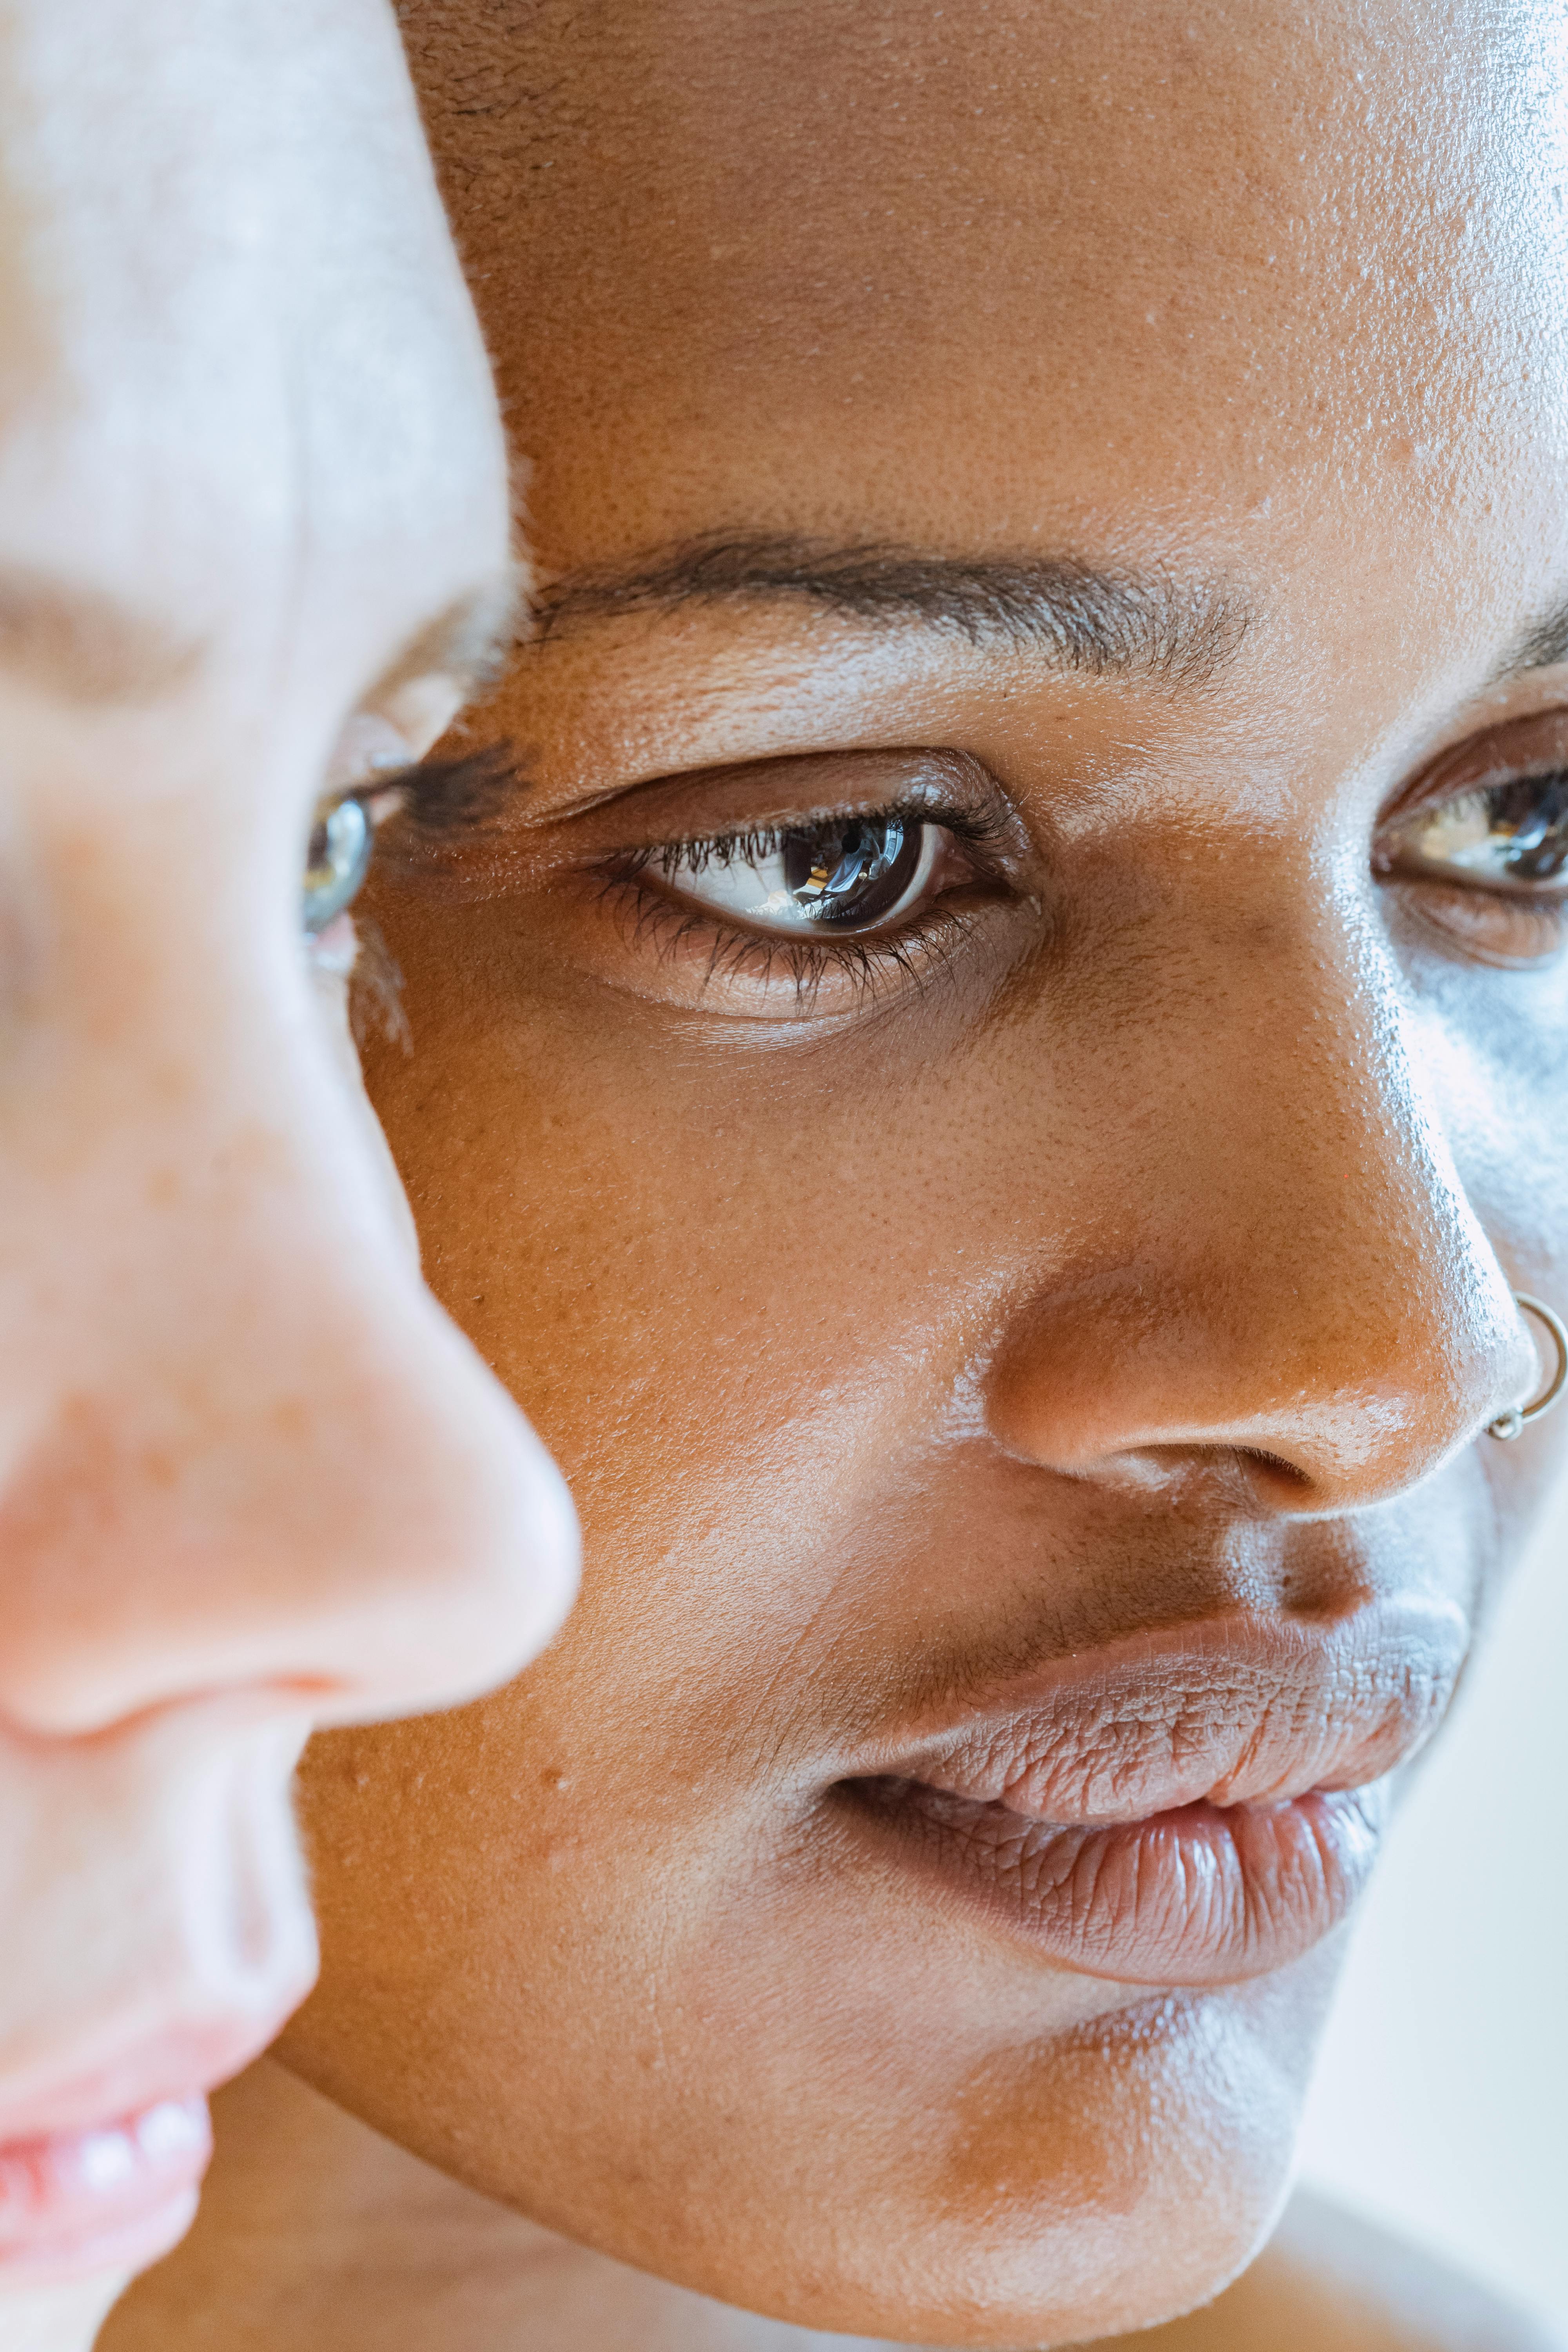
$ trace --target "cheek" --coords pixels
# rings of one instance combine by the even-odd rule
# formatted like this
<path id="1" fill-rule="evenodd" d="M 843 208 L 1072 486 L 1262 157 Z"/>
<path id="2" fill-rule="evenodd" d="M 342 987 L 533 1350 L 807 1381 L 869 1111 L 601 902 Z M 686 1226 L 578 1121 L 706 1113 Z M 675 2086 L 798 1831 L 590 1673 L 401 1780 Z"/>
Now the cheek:
<path id="1" fill-rule="evenodd" d="M 942 1034 L 813 1049 L 791 1041 L 769 1050 L 666 1020 L 617 992 L 585 994 L 531 966 L 513 990 L 505 952 L 484 953 L 485 908 L 465 932 L 461 984 L 448 971 L 454 925 L 400 909 L 393 940 L 406 974 L 414 1055 L 369 1047 L 370 1085 L 419 1221 L 427 1280 L 513 1391 L 565 1471 L 589 1532 L 660 1548 L 720 1509 L 809 1511 L 812 1484 L 858 1448 L 928 1430 L 967 1348 L 969 1327 L 1018 1241 L 1016 1203 L 998 1192 L 994 1140 L 1008 1117 L 1006 1075 L 994 1055 L 977 1075 Z M 931 1381 L 910 1386 L 910 1367 L 924 1363 Z M 968 1248 L 951 1247 L 962 1217 Z"/>

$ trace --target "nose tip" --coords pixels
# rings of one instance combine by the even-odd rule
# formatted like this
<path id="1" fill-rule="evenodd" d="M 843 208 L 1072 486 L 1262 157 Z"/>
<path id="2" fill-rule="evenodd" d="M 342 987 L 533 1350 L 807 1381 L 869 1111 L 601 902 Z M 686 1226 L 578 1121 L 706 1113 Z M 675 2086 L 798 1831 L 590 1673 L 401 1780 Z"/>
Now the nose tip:
<path id="1" fill-rule="evenodd" d="M 1326 1268 L 1318 1286 L 1192 1277 L 1178 1283 L 1125 1271 L 1041 1306 L 996 1356 L 988 1385 L 989 1426 L 1008 1450 L 1062 1474 L 1142 1490 L 1189 1480 L 1196 1469 L 1227 1482 L 1244 1506 L 1283 1516 L 1330 1516 L 1389 1500 L 1424 1480 L 1537 1381 L 1537 1360 L 1497 1260 L 1478 1236 L 1421 1285 L 1400 1280 L 1385 1252 L 1382 1283 L 1347 1266 L 1339 1283 Z"/>
<path id="2" fill-rule="evenodd" d="M 373 1509 L 347 1505 L 355 1555 L 364 1566 L 346 1581 L 347 1618 L 330 1652 L 340 1679 L 315 1709 L 318 1722 L 353 1721 L 454 1705 L 508 1680 L 531 1660 L 557 1631 L 576 1596 L 581 1542 L 575 1510 L 563 1475 L 541 1441 L 467 1339 L 421 1289 L 413 1306 L 420 1326 L 419 1383 L 413 1394 L 390 1401 L 394 1422 L 409 1413 L 417 1423 L 418 1457 L 409 1449 L 405 1476 L 377 1492 Z"/>
<path id="3" fill-rule="evenodd" d="M 401 1258 L 391 1253 L 331 1290 L 304 1272 L 284 1287 L 214 1284 L 213 1331 L 192 1330 L 190 1289 L 127 1316 L 135 1360 L 107 1363 L 95 1391 L 41 1381 L 37 1424 L 0 1488 L 0 1723 L 47 1737 L 90 1735 L 152 1709 L 219 1690 L 270 1690 L 285 1714 L 306 1703 L 318 1721 L 360 1720 L 451 1705 L 510 1676 L 549 1639 L 571 1603 L 578 1575 L 576 1519 L 561 1475 L 508 1395 Z"/>

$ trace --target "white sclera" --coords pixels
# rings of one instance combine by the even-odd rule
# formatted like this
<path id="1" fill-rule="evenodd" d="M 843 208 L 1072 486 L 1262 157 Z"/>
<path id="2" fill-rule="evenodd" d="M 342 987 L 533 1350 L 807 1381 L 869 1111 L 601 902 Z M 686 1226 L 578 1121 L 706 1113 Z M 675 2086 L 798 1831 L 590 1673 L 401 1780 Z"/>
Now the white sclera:
<path id="1" fill-rule="evenodd" d="M 942 827 L 920 821 L 912 842 L 900 820 L 866 820 L 868 829 L 879 824 L 885 837 L 885 854 L 868 860 L 862 851 L 843 856 L 830 845 L 816 870 L 823 878 L 814 887 L 790 882 L 791 843 L 818 840 L 828 845 L 846 827 L 828 824 L 813 832 L 788 836 L 775 848 L 754 857 L 732 855 L 684 874 L 678 858 L 665 869 L 670 882 L 684 898 L 762 928 L 784 930 L 885 929 L 917 907 L 930 882 L 942 845 Z M 890 874 L 907 860 L 907 877 L 889 904 L 875 904 Z M 858 900 L 868 906 L 864 922 L 857 924 Z"/>

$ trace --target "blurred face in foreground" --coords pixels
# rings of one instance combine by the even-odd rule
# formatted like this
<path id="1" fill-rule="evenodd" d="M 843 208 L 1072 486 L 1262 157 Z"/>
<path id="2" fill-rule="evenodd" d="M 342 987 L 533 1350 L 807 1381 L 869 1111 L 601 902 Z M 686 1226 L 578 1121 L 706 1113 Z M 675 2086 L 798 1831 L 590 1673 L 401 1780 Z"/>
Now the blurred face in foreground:
<path id="1" fill-rule="evenodd" d="M 0 1215 L 0 2329 L 12 2291 L 151 2258 L 188 2220 L 206 2147 L 201 2093 L 259 2048 L 311 1979 L 315 1940 L 289 1809 L 291 1766 L 308 1727 L 464 1697 L 530 1655 L 564 1606 L 573 1561 L 570 1515 L 555 1475 L 507 1398 L 420 1286 L 404 1211 L 355 1074 L 343 1016 L 353 893 L 384 779 L 445 725 L 507 604 L 508 514 L 503 457 L 485 362 L 446 235 L 393 26 L 371 0 L 255 7 L 9 5 L 0 44 L 0 1011 L 5 1070 Z"/>
<path id="2" fill-rule="evenodd" d="M 416 1047 L 374 1078 L 437 1286 L 568 1466 L 589 1545 L 585 1605 L 521 1685 L 448 1720 L 325 1740 L 309 1775 L 328 1969 L 286 2047 L 310 2078 L 437 2163 L 556 2229 L 711 2294 L 831 2330 L 942 2343 L 1039 2344 L 1150 2320 L 1212 2292 L 1269 2224 L 1342 1937 L 1406 1764 L 1440 1722 L 1489 1599 L 1528 1533 L 1568 1419 L 1504 1445 L 1483 1433 L 1544 1375 L 1510 1291 L 1568 1295 L 1568 521 L 1561 77 L 1527 10 L 1201 11 L 1062 3 L 563 5 L 415 8 L 406 28 L 530 475 L 546 619 L 500 706 L 511 763 L 382 889 Z"/>

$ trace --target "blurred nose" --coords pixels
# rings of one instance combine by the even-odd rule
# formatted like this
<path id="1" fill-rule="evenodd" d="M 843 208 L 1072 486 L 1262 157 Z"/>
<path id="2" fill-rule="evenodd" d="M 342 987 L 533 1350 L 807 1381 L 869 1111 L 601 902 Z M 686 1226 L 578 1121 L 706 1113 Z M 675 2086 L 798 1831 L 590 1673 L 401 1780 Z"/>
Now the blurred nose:
<path id="1" fill-rule="evenodd" d="M 7 1377 L 0 1408 L 0 1726 L 24 1734 L 83 1735 L 207 1693 L 272 1694 L 281 1713 L 332 1722 L 447 1705 L 506 1678 L 540 1648 L 568 1606 L 575 1577 L 575 1520 L 557 1472 L 491 1374 L 424 1290 L 366 1128 L 366 1115 L 347 1092 L 296 942 L 270 925 L 234 923 L 203 941 L 123 914 L 123 895 L 99 906 L 97 932 L 48 992 L 47 1029 L 5 1153 Z"/>
<path id="2" fill-rule="evenodd" d="M 1531 1388 L 1535 1359 L 1497 1256 L 1478 1223 L 1406 1045 L 1403 987 L 1357 902 L 1328 906 L 1314 878 L 1285 902 L 1273 850 L 1252 870 L 1229 865 L 1224 902 L 1178 908 L 1165 962 L 1141 951 L 1125 975 L 1110 970 L 1095 1010 L 1094 1095 L 1082 1115 L 1097 1143 L 1091 1181 L 1063 1178 L 1061 1152 L 1052 1158 L 1051 1222 L 1074 1234 L 1073 1252 L 1016 1301 L 989 1370 L 989 1422 L 1009 1449 L 1064 1473 L 1147 1486 L 1222 1460 L 1268 1508 L 1296 1514 L 1343 1513 L 1397 1495 L 1423 1479 Z M 1182 974 L 1182 984 L 1151 999 L 1150 969 Z M 1099 1045 L 1105 1035 L 1126 1041 L 1112 1070 Z"/>

